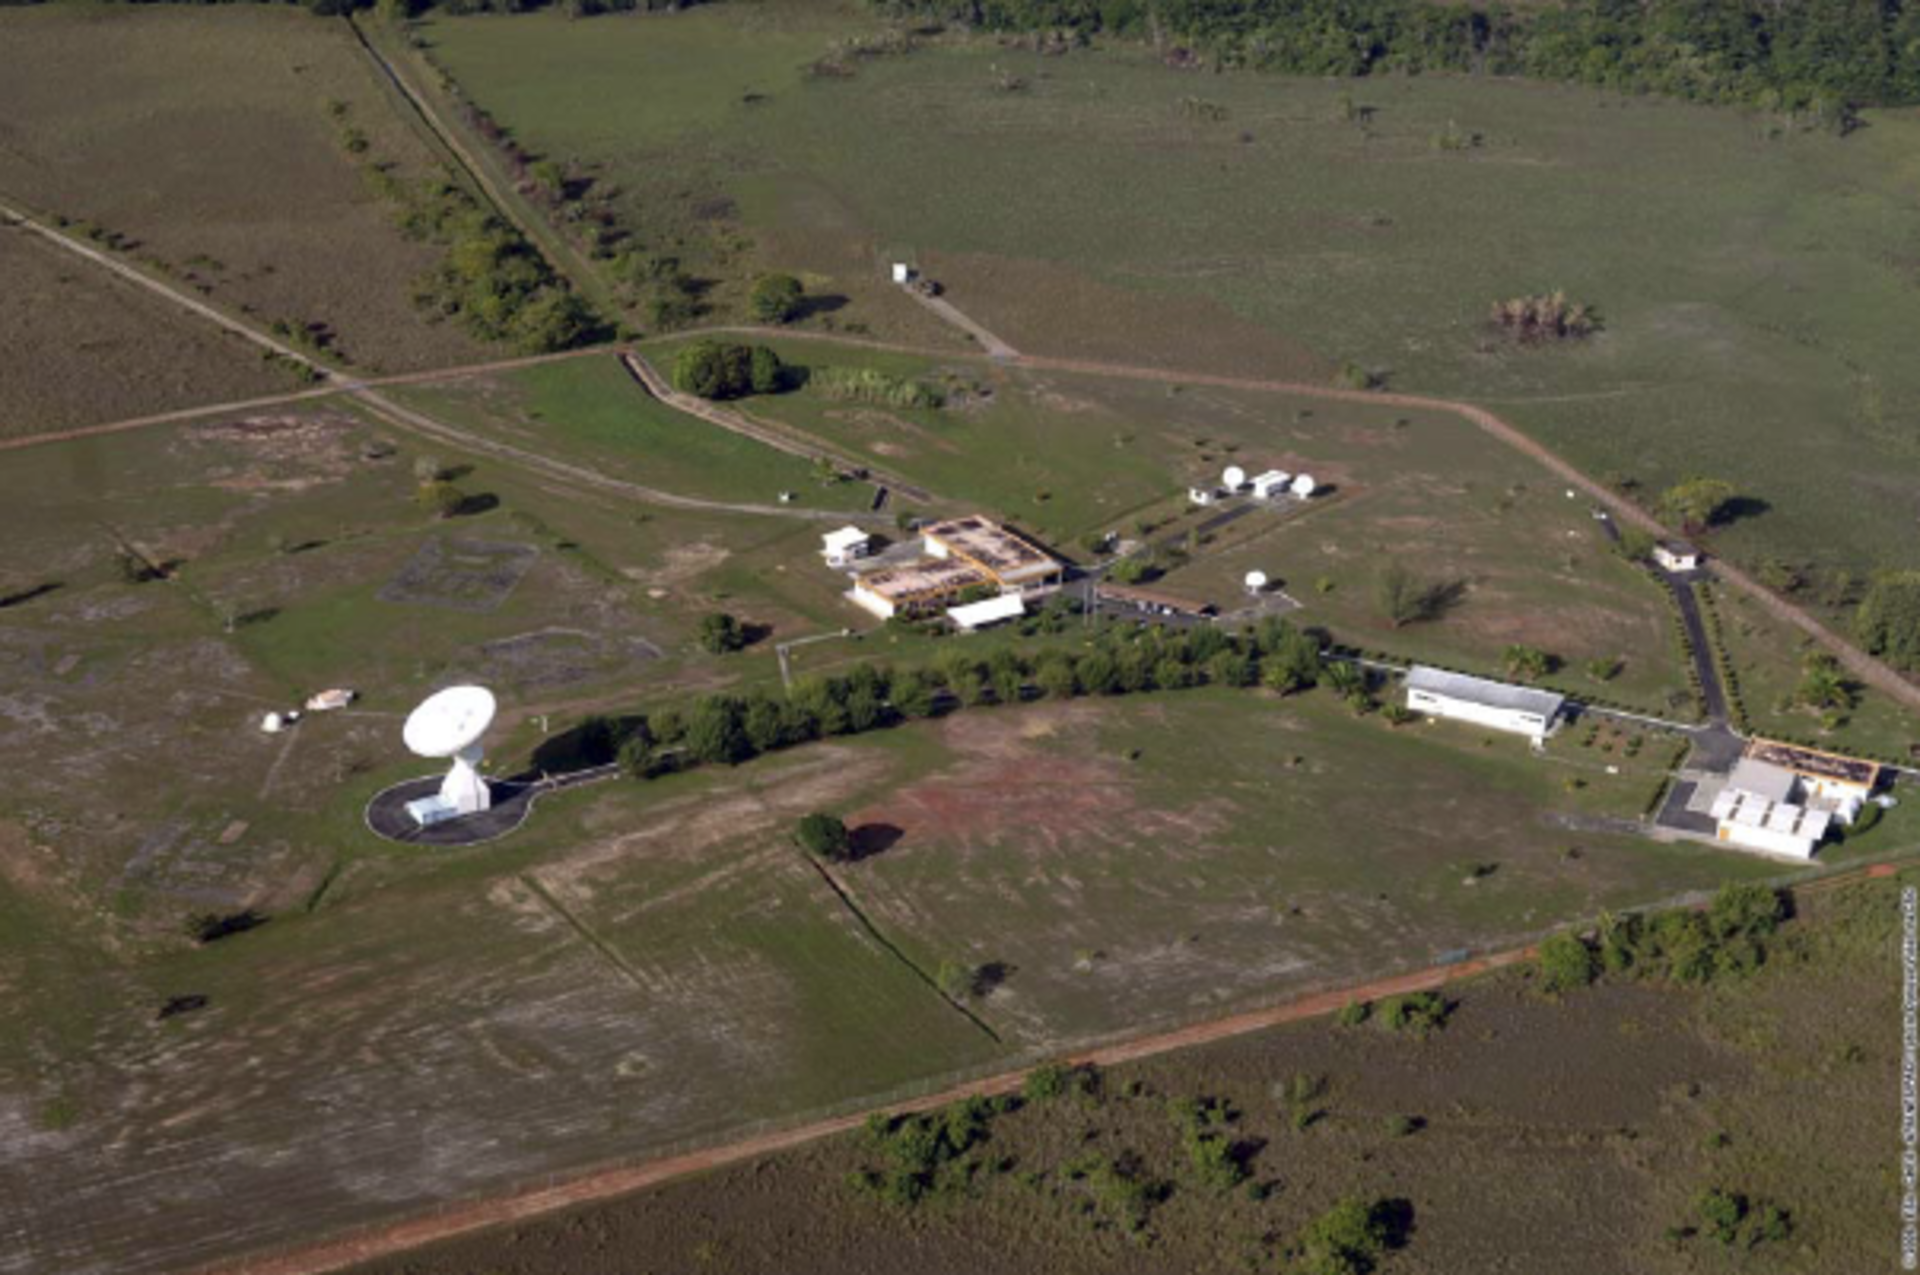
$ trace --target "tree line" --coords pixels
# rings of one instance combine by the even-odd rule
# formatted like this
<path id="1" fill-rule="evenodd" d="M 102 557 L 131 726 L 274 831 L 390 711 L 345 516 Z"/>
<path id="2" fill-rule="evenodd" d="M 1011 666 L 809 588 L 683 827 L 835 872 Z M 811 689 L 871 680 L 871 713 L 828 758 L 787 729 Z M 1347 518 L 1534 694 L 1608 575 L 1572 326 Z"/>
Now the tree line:
<path id="1" fill-rule="evenodd" d="M 1453 71 L 1525 76 L 1633 92 L 1658 92 L 1688 99 L 1812 113 L 1840 122 L 1846 107 L 1920 102 L 1920 0 L 1805 0 L 1786 6 L 1767 0 L 1569 0 L 1550 6 L 1513 7 L 1496 1 L 1484 6 L 1416 0 L 873 0 L 878 9 L 892 16 L 955 21 L 990 30 L 1029 32 L 1056 31 L 1145 39 L 1207 57 L 1220 66 L 1319 76 L 1363 76 L 1377 72 Z"/>
<path id="2" fill-rule="evenodd" d="M 1272 616 L 1242 634 L 1208 626 L 1177 633 L 1154 627 L 1108 627 L 1083 650 L 1047 649 L 1032 653 L 1004 647 L 984 656 L 954 649 L 927 666 L 899 670 L 863 663 L 844 675 L 803 677 L 785 691 L 763 690 L 705 695 L 686 707 L 666 707 L 641 716 L 588 718 L 551 756 L 559 769 L 619 762 L 633 777 L 652 778 L 700 764 L 736 765 L 755 756 L 822 739 L 851 735 L 968 708 L 1021 703 L 1036 698 L 1065 699 L 1217 685 L 1240 687 L 1263 685 L 1286 693 L 1326 682 L 1352 699 L 1356 672 L 1349 666 L 1324 664 L 1321 639 Z"/>

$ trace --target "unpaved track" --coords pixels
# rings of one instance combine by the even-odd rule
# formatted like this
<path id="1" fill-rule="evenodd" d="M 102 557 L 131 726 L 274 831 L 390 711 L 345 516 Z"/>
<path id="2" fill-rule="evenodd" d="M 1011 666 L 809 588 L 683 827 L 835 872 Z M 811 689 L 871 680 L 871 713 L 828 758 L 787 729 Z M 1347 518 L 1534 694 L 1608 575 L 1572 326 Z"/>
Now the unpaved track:
<path id="1" fill-rule="evenodd" d="M 628 498 L 672 507 L 829 521 L 841 517 L 824 511 L 706 501 L 625 482 L 486 439 L 399 407 L 376 392 L 371 381 L 357 382 L 201 302 L 31 218 L 0 201 L 0 219 L 11 221 L 276 353 L 308 366 L 397 426 L 432 435 L 444 443 L 486 452 L 567 480 L 578 481 Z M 1005 354 L 986 356 L 998 364 L 1120 378 L 1277 392 L 1359 404 L 1397 406 L 1456 414 L 1531 458 L 1635 526 L 1657 535 L 1667 529 L 1643 509 L 1589 477 L 1527 434 L 1486 409 L 1466 402 L 1402 393 L 1345 390 L 1331 387 L 1085 360 L 1019 354 L 1003 344 Z M 1822 643 L 1857 677 L 1913 709 L 1920 710 L 1920 687 L 1731 564 L 1717 559 L 1719 577 L 1755 598 L 1771 613 Z M 868 340 L 827 337 L 835 344 L 948 358 L 966 356 Z M 183 417 L 180 413 L 89 428 L 101 435 Z M 792 337 L 791 330 L 736 326 L 702 330 Z M 985 331 L 949 303 L 941 302 L 966 332 Z M 387 385 L 445 378 L 449 374 L 428 372 L 386 380 Z M 476 367 L 474 371 L 526 365 L 537 360 L 504 360 Z M 11 443 L 16 448 L 59 437 L 44 435 Z M 548 358 L 574 357 L 583 352 L 565 352 Z"/>
<path id="2" fill-rule="evenodd" d="M 310 368 L 324 379 L 337 375 L 334 371 L 293 347 L 271 337 L 207 304 L 160 281 L 72 237 L 63 234 L 4 202 L 0 202 L 0 221 L 35 234 L 61 249 L 81 257 L 123 279 L 160 294 L 185 309 L 274 354 Z"/>
<path id="3" fill-rule="evenodd" d="M 781 1152 L 862 1127 L 875 1110 L 895 1114 L 926 1111 L 974 1096 L 993 1096 L 1018 1090 L 1030 1070 L 1023 1068 L 993 1075 L 906 1102 L 805 1124 L 715 1147 L 623 1167 L 591 1171 L 574 1180 L 543 1188 L 473 1203 L 318 1244 L 297 1252 L 205 1267 L 197 1275 L 323 1275 L 488 1228 L 524 1221 L 560 1210 L 613 1199 L 681 1178 Z M 1069 1055 L 1062 1061 L 1110 1067 L 1259 1032 L 1270 1028 L 1334 1013 L 1346 1005 L 1435 989 L 1532 959 L 1538 948 L 1526 945 L 1472 959 L 1312 994 L 1282 1005 L 1240 1013 L 1171 1031 L 1155 1033 Z M 1802 896 L 1897 874 L 1899 864 L 1885 862 L 1849 869 L 1793 888 Z"/>

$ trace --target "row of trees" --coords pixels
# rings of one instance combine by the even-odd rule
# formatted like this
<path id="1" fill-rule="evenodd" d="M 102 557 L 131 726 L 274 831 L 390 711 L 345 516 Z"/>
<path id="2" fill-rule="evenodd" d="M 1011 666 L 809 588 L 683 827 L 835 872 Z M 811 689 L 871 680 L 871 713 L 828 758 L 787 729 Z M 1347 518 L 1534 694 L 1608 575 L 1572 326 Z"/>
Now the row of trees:
<path id="1" fill-rule="evenodd" d="M 783 387 L 787 376 L 785 367 L 772 348 L 703 338 L 683 347 L 675 357 L 672 373 L 673 386 L 680 392 L 711 400 L 730 399 L 777 392 Z"/>
<path id="2" fill-rule="evenodd" d="M 1177 634 L 1154 627 L 1106 630 L 1088 649 L 1024 652 L 1003 648 L 984 658 L 961 650 L 946 652 L 930 666 L 896 671 L 882 665 L 860 665 L 844 676 L 802 678 L 783 694 L 766 690 L 704 696 L 685 709 L 666 708 L 638 718 L 592 718 L 581 728 L 589 760 L 613 756 L 635 777 L 653 777 L 696 764 L 736 764 L 755 756 L 819 739 L 856 734 L 965 707 L 1018 703 L 1036 697 L 1059 699 L 1216 685 L 1243 687 L 1261 684 L 1283 692 L 1303 690 L 1326 680 L 1338 693 L 1355 694 L 1356 671 L 1346 664 L 1325 665 L 1319 639 L 1272 617 L 1247 634 L 1229 634 L 1211 626 Z"/>
<path id="3" fill-rule="evenodd" d="M 1920 102 L 1920 0 L 1808 0 L 1788 6 L 1765 0 L 1571 0 L 1553 5 L 1515 7 L 1407 0 L 875 0 L 880 11 L 898 16 L 933 17 L 1001 30 L 1101 32 L 1196 50 L 1224 65 L 1295 74 L 1357 76 L 1378 72 L 1482 72 L 1584 83 L 1617 90 L 1659 92 L 1694 100 L 1744 103 L 1772 110 L 1809 111 L 1840 123 L 1847 105 Z"/>

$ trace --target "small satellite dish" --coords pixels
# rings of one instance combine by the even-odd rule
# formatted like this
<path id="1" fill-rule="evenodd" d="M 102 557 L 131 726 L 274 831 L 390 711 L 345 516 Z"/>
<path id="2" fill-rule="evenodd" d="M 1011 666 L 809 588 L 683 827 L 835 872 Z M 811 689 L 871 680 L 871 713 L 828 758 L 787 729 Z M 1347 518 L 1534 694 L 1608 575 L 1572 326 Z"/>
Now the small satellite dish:
<path id="1" fill-rule="evenodd" d="M 1223 483 L 1230 492 L 1237 491 L 1246 484 L 1247 476 L 1244 470 L 1238 466 L 1228 466 L 1223 472 Z"/>
<path id="2" fill-rule="evenodd" d="M 490 691 L 480 686 L 465 685 L 447 688 L 429 697 L 410 714 L 403 729 L 403 739 L 410 751 L 425 757 L 452 757 L 474 744 L 489 726 L 496 712 L 496 699 Z"/>
<path id="3" fill-rule="evenodd" d="M 1291 490 L 1296 496 L 1305 497 L 1311 497 L 1317 489 L 1317 483 L 1310 474 L 1302 473 L 1292 479 Z"/>
<path id="4" fill-rule="evenodd" d="M 1245 587 L 1249 593 L 1258 593 L 1264 590 L 1268 583 L 1268 577 L 1265 572 L 1257 570 L 1247 572 L 1244 578 Z"/>

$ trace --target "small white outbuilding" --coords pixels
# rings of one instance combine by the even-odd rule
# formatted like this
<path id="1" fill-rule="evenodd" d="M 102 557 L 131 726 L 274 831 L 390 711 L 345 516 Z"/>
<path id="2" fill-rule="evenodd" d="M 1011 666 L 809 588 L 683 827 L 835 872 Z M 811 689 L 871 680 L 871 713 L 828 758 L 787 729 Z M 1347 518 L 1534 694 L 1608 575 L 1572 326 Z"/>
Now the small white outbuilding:
<path id="1" fill-rule="evenodd" d="M 911 265 L 901 262 L 894 262 L 891 268 L 892 282 L 903 285 L 911 282 L 914 276 L 914 270 Z"/>
<path id="2" fill-rule="evenodd" d="M 1686 572 L 1696 570 L 1700 564 L 1700 552 L 1693 546 L 1683 541 L 1663 540 L 1656 543 L 1653 552 L 1654 559 L 1662 568 L 1670 572 Z"/>
<path id="3" fill-rule="evenodd" d="M 1252 494 L 1258 499 L 1271 499 L 1285 494 L 1288 490 L 1293 476 L 1286 471 L 1275 469 L 1258 474 L 1251 479 Z"/>
<path id="4" fill-rule="evenodd" d="M 849 525 L 823 535 L 822 555 L 829 567 L 839 568 L 844 567 L 856 560 L 867 557 L 871 552 L 872 539 L 869 533 L 856 526 Z"/>
<path id="5" fill-rule="evenodd" d="M 1213 487 L 1195 486 L 1189 489 L 1188 498 L 1190 503 L 1197 506 L 1205 506 L 1213 504 L 1218 498 L 1219 493 Z"/>

